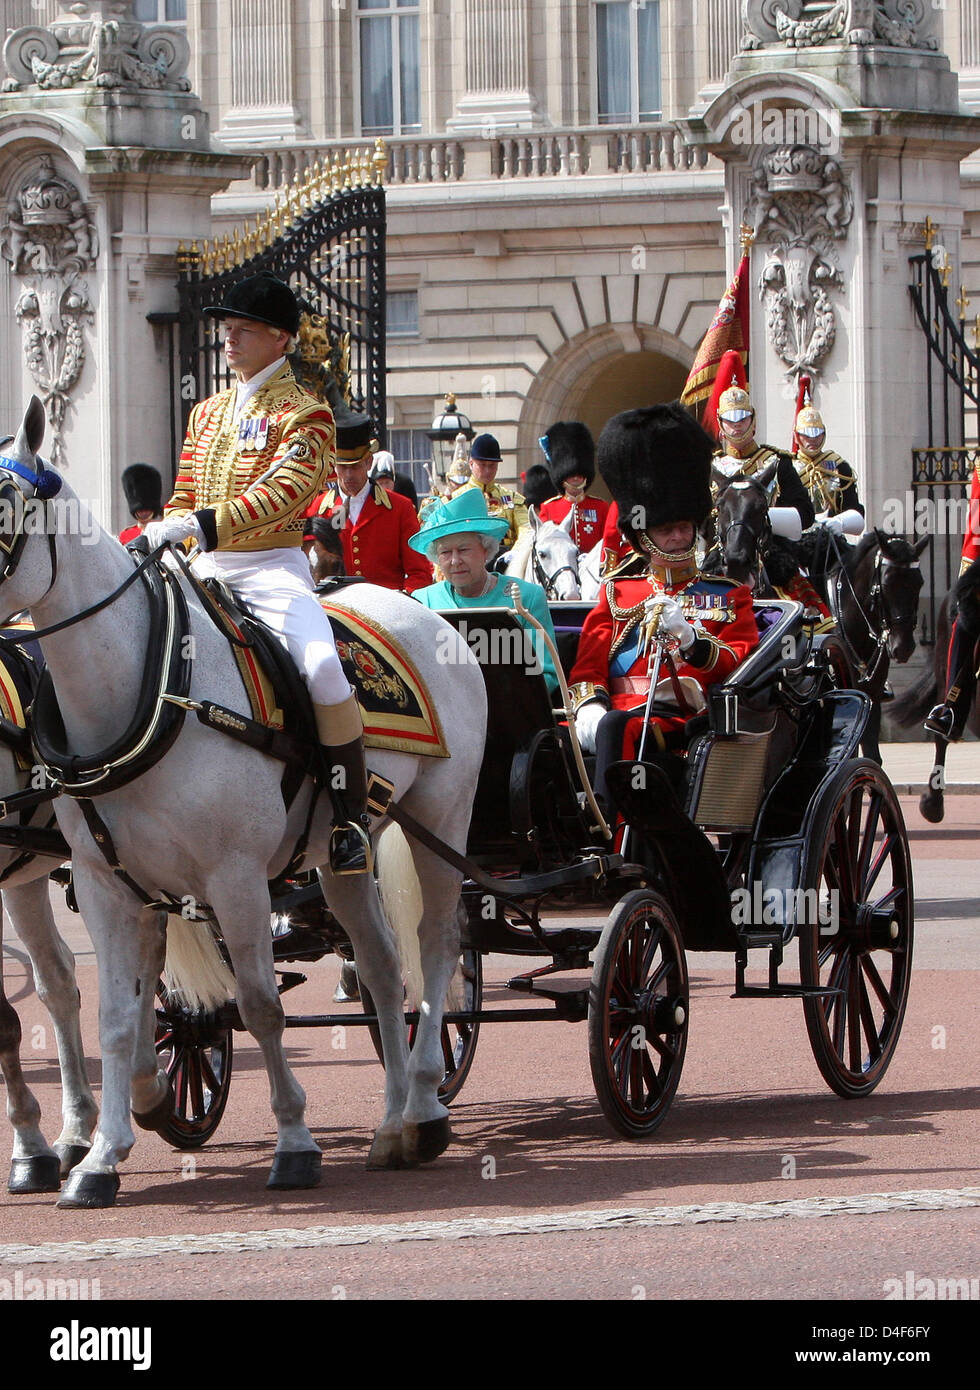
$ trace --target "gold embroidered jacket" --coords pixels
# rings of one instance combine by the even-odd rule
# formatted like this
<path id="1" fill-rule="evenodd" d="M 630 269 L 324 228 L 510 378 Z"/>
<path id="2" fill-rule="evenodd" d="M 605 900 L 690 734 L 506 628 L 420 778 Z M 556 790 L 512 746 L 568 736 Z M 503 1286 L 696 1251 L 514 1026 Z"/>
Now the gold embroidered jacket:
<path id="1" fill-rule="evenodd" d="M 236 391 L 234 387 L 210 397 L 194 407 L 181 455 L 174 493 L 165 509 L 166 517 L 194 512 L 204 533 L 207 549 L 250 551 L 302 545 L 305 512 L 313 498 L 324 489 L 334 466 L 335 429 L 331 410 L 297 384 L 289 364 L 285 364 L 249 399 L 237 421 L 235 417 Z"/>

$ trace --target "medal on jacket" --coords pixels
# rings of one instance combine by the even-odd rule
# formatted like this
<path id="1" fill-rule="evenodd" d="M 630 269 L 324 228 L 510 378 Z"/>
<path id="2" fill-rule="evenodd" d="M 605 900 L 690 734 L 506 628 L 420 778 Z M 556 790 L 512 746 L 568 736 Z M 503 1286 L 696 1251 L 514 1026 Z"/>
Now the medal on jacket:
<path id="1" fill-rule="evenodd" d="M 269 430 L 269 417 L 245 419 L 239 424 L 239 448 L 243 451 L 247 450 L 261 452 L 266 448 Z"/>

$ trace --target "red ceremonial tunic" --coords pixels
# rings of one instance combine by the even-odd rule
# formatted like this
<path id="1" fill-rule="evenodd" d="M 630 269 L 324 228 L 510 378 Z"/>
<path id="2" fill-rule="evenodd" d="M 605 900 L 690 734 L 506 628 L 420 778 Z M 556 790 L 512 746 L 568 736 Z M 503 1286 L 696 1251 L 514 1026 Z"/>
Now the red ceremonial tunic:
<path id="1" fill-rule="evenodd" d="M 640 632 L 645 614 L 645 601 L 660 594 L 676 598 L 689 622 L 700 622 L 699 635 L 685 658 L 676 650 L 673 657 L 677 677 L 691 677 L 703 688 L 725 680 L 759 642 L 749 588 L 725 577 L 696 574 L 681 583 L 664 584 L 648 571 L 619 578 L 611 575 L 604 583 L 595 607 L 586 618 L 569 684 L 575 707 L 599 695 L 614 709 L 632 710 L 645 704 L 650 684 L 649 653 L 639 653 Z M 664 719 L 659 717 L 654 721 L 662 727 L 675 728 L 683 725 L 683 717 Z M 661 666 L 660 679 L 668 677 L 667 666 Z"/>
<path id="2" fill-rule="evenodd" d="M 431 563 L 408 545 L 408 541 L 419 529 L 419 520 L 414 508 L 407 498 L 375 484 L 364 503 L 355 526 L 351 526 L 349 516 L 340 531 L 346 574 L 360 576 L 382 586 L 410 593 L 433 582 L 433 573 Z M 331 517 L 338 511 L 344 500 L 338 489 L 332 488 L 314 502 L 309 514 Z"/>
<path id="3" fill-rule="evenodd" d="M 632 547 L 620 530 L 618 522 L 618 505 L 614 500 L 608 507 L 602 534 L 601 573 L 605 576 L 610 575 L 624 560 L 635 553 Z"/>
<path id="4" fill-rule="evenodd" d="M 603 499 L 586 495 L 574 503 L 567 495 L 550 499 L 538 508 L 539 519 L 559 524 L 563 523 L 571 510 L 573 514 L 570 532 L 581 554 L 587 554 L 598 543 L 603 534 L 610 503 Z"/>
<path id="5" fill-rule="evenodd" d="M 960 576 L 974 562 L 980 557 L 980 466 L 974 466 L 967 522 L 964 538 L 960 569 Z"/>

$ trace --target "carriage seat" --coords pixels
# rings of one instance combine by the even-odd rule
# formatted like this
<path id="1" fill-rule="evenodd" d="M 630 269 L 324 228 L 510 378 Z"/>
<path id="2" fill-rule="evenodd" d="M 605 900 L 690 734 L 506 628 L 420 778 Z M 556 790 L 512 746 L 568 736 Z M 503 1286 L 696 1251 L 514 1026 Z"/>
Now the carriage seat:
<path id="1" fill-rule="evenodd" d="M 526 631 L 513 609 L 504 607 L 439 610 L 441 616 L 462 634 L 481 667 L 487 689 L 488 717 L 486 747 L 471 818 L 468 853 L 482 863 L 507 862 L 519 867 L 538 863 L 536 845 L 551 827 L 567 826 L 572 834 L 582 824 L 574 768 L 563 741 L 545 678 Z"/>

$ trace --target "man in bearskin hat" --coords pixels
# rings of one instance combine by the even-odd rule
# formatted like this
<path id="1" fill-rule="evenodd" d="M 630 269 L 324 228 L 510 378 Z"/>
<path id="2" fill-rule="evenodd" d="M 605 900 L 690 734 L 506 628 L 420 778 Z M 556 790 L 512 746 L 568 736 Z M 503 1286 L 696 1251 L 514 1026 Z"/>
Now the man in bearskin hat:
<path id="1" fill-rule="evenodd" d="M 535 463 L 528 468 L 521 478 L 522 495 L 529 510 L 533 506 L 537 514 L 543 504 L 556 497 L 558 493 L 546 464 Z"/>
<path id="2" fill-rule="evenodd" d="M 650 650 L 644 650 L 644 633 L 652 626 L 667 638 L 664 668 L 672 696 L 681 695 L 689 709 L 654 716 L 652 732 L 658 750 L 668 752 L 682 743 L 684 726 L 705 687 L 726 679 L 759 641 L 749 589 L 725 577 L 703 575 L 696 564 L 697 533 L 712 509 L 710 482 L 713 441 L 679 402 L 626 411 L 610 420 L 599 437 L 598 465 L 615 501 L 632 554 L 603 583 L 597 604 L 586 619 L 570 683 L 577 733 L 586 751 L 597 751 L 597 789 L 601 791 L 602 769 L 611 761 L 636 755 L 650 682 Z"/>
<path id="3" fill-rule="evenodd" d="M 528 524 L 527 509 L 523 495 L 509 488 L 503 487 L 496 482 L 496 475 L 502 459 L 500 447 L 496 438 L 487 432 L 474 437 L 470 447 L 470 480 L 459 491 L 479 488 L 485 496 L 489 515 L 507 520 L 508 527 L 503 546 L 505 552 L 512 549 L 522 528 Z"/>
<path id="4" fill-rule="evenodd" d="M 161 520 L 163 514 L 162 481 L 159 470 L 145 463 L 135 463 L 124 470 L 121 480 L 126 501 L 135 524 L 121 531 L 118 538 L 124 545 L 140 536 L 149 522 Z"/>
<path id="5" fill-rule="evenodd" d="M 540 519 L 566 525 L 581 554 L 590 552 L 602 537 L 609 508 L 608 502 L 587 493 L 595 478 L 595 446 L 591 433 L 583 423 L 573 421 L 555 423 L 539 441 L 558 496 L 537 509 Z M 567 522 L 570 513 L 572 522 Z"/>
<path id="6" fill-rule="evenodd" d="M 409 547 L 409 540 L 419 529 L 418 515 L 408 499 L 369 479 L 373 458 L 371 447 L 372 424 L 368 415 L 337 414 L 336 480 L 315 503 L 310 513 L 330 518 L 340 531 L 346 573 L 386 587 L 410 593 L 433 582 L 429 563 Z"/>
<path id="7" fill-rule="evenodd" d="M 193 539 L 205 553 L 194 563 L 201 575 L 221 578 L 256 615 L 275 631 L 298 665 L 310 690 L 337 818 L 330 846 L 330 866 L 338 873 L 366 871 L 370 849 L 364 819 L 367 792 L 359 704 L 342 670 L 328 619 L 314 595 L 308 562 L 302 548 L 305 512 L 333 466 L 334 424 L 331 410 L 298 385 L 286 359 L 300 326 L 300 304 L 287 284 L 265 272 L 229 287 L 222 302 L 203 311 L 222 323 L 225 358 L 237 382 L 194 407 L 180 458 L 175 489 L 160 522 L 150 522 L 144 533 L 151 547 Z"/>

